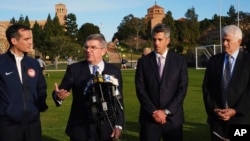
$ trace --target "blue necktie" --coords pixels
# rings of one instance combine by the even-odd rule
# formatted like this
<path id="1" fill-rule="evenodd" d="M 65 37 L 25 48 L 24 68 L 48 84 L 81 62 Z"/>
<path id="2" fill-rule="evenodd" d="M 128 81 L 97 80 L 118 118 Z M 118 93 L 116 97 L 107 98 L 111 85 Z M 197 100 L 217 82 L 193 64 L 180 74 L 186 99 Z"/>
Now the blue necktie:
<path id="1" fill-rule="evenodd" d="M 96 75 L 97 69 L 100 68 L 96 65 L 93 65 L 93 75 Z"/>
<path id="2" fill-rule="evenodd" d="M 86 86 L 84 90 L 84 94 L 85 96 L 87 92 L 90 87 L 92 87 L 92 86 L 94 82 L 92 81 L 94 81 L 92 76 L 88 81 Z M 92 67 L 93 71 L 92 75 L 94 75 L 95 76 L 98 68 L 100 68 L 96 65 L 93 65 Z"/>
<path id="3" fill-rule="evenodd" d="M 232 57 L 228 55 L 226 58 L 226 62 L 223 75 L 223 79 L 224 95 L 224 99 L 223 97 L 224 101 L 224 104 L 225 108 L 228 108 L 228 104 L 227 100 L 228 98 L 229 88 L 228 88 L 230 83 L 231 75 L 232 61 Z"/>
<path id="4" fill-rule="evenodd" d="M 231 77 L 231 72 L 232 64 L 232 60 L 231 56 L 227 56 L 226 59 L 227 57 L 224 71 L 223 77 L 224 85 L 224 89 L 227 89 L 228 88 Z"/>

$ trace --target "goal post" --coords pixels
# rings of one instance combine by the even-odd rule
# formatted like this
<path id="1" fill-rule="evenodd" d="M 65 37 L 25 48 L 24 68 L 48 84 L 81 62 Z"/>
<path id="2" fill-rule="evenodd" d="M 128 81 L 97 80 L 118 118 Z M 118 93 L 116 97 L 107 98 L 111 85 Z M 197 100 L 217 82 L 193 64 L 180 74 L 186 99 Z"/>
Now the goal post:
<path id="1" fill-rule="evenodd" d="M 204 69 L 206 68 L 206 64 L 208 61 L 210 57 L 214 55 L 222 52 L 222 50 L 221 45 L 217 45 L 213 44 L 215 45 L 200 46 L 195 48 L 195 53 L 196 59 L 195 57 L 196 63 L 196 69 Z"/>

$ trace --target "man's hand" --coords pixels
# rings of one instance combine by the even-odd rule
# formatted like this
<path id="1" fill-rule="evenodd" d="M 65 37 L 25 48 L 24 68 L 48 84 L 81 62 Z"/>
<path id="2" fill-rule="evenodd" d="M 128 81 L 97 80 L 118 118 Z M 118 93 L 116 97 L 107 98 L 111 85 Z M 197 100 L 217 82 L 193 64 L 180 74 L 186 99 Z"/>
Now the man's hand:
<path id="1" fill-rule="evenodd" d="M 69 96 L 70 94 L 71 93 L 64 89 L 59 89 L 57 83 L 54 84 L 55 88 L 54 89 L 57 97 L 61 100 L 63 100 Z"/>
<path id="2" fill-rule="evenodd" d="M 154 111 L 152 115 L 155 121 L 160 124 L 165 124 L 167 122 L 166 119 L 167 115 L 165 114 L 164 110 L 157 110 L 155 111 Z"/>
<path id="3" fill-rule="evenodd" d="M 111 135 L 112 138 L 114 138 L 114 141 L 120 140 L 119 139 L 119 138 L 121 135 L 122 130 L 118 128 L 115 127 L 113 130 L 112 134 Z"/>
<path id="4" fill-rule="evenodd" d="M 236 115 L 236 113 L 235 109 L 229 108 L 227 109 L 214 109 L 214 111 L 219 118 L 220 119 L 224 121 L 228 121 L 229 120 Z"/>

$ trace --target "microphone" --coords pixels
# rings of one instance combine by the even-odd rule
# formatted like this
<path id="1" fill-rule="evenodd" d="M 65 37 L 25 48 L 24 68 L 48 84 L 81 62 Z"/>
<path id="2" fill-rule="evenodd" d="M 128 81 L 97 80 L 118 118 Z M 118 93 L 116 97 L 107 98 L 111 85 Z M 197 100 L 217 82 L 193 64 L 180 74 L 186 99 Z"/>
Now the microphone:
<path id="1" fill-rule="evenodd" d="M 118 88 L 119 84 L 118 79 L 117 79 L 112 75 L 104 74 L 103 77 L 105 83 L 110 83 L 112 84 L 111 88 L 112 90 L 112 94 L 116 99 L 119 105 L 121 110 L 123 110 L 123 107 L 120 101 L 118 100 L 121 99 L 117 97 L 120 95 Z"/>
<path id="2" fill-rule="evenodd" d="M 102 74 L 101 76 L 97 70 L 96 73 L 94 76 L 94 83 L 103 83 L 104 80 L 103 79 Z"/>
<path id="3" fill-rule="evenodd" d="M 113 76 L 112 75 L 104 74 L 103 76 L 104 82 L 114 84 L 112 85 L 119 86 L 119 84 L 118 79 L 117 79 Z"/>
<path id="4" fill-rule="evenodd" d="M 108 109 L 107 102 L 105 100 L 102 88 L 102 85 L 100 85 L 104 82 L 103 77 L 98 71 L 96 71 L 96 75 L 94 77 L 94 84 L 98 84 L 97 85 L 99 89 L 100 95 L 101 104 L 103 109 L 103 111 L 107 111 Z"/>

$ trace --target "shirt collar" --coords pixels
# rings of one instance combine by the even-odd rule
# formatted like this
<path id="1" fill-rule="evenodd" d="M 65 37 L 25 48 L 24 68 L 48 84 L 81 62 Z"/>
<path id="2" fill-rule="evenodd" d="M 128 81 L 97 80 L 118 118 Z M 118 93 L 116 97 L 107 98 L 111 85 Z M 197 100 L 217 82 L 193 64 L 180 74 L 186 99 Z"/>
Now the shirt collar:
<path id="1" fill-rule="evenodd" d="M 101 74 L 103 72 L 104 68 L 104 61 L 103 60 L 97 64 L 98 68 L 97 71 Z M 91 69 L 92 71 L 92 69 L 94 65 L 93 64 L 89 64 L 90 71 Z"/>
<path id="2" fill-rule="evenodd" d="M 158 53 L 155 52 L 157 59 L 159 57 L 163 57 L 165 59 L 167 55 L 168 51 L 168 49 L 166 49 L 166 50 L 162 55 Z"/>
<path id="3" fill-rule="evenodd" d="M 233 58 L 234 61 L 237 57 L 239 53 L 239 49 L 237 50 L 231 55 Z M 228 56 L 226 53 L 225 57 Z"/>
<path id="4" fill-rule="evenodd" d="M 25 55 L 20 56 L 16 55 L 12 50 L 10 50 L 11 54 L 13 54 L 16 60 L 19 59 L 17 60 L 22 60 L 24 56 Z"/>

